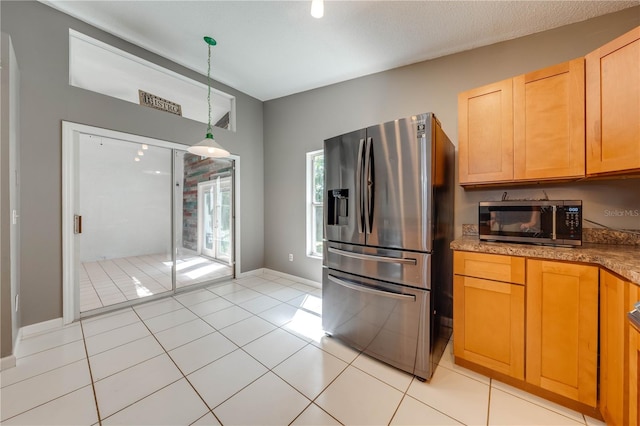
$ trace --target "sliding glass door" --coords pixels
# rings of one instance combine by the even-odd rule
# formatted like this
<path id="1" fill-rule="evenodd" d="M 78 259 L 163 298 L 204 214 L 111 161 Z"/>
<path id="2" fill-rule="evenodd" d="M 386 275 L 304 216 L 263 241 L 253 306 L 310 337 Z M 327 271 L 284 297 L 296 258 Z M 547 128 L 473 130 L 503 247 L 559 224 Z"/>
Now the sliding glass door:
<path id="1" fill-rule="evenodd" d="M 234 207 L 233 180 L 234 164 L 233 160 L 204 158 L 183 152 L 176 152 L 176 164 L 181 165 L 176 170 L 176 176 L 182 176 L 176 183 L 176 227 L 179 231 L 177 242 L 176 283 L 178 288 L 233 276 L 234 272 L 233 216 Z"/>
<path id="2" fill-rule="evenodd" d="M 173 291 L 172 272 L 172 196 L 171 187 L 173 166 L 171 149 L 155 146 L 143 145 L 121 140 L 82 134 L 79 141 L 78 218 L 79 261 L 80 307 L 81 312 Z"/>
<path id="3" fill-rule="evenodd" d="M 76 266 L 76 276 L 81 314 L 101 312 L 109 307 L 120 306 L 174 292 L 187 286 L 205 284 L 234 277 L 233 213 L 234 209 L 233 182 L 234 160 L 210 159 L 192 155 L 168 143 L 142 143 L 90 134 L 80 133 L 75 145 L 77 171 L 74 190 Z"/>

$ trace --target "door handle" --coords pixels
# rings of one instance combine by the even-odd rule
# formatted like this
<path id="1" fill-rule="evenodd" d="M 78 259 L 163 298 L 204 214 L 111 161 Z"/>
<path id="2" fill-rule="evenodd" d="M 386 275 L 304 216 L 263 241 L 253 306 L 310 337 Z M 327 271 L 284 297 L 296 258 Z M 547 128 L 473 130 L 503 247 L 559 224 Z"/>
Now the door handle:
<path id="1" fill-rule="evenodd" d="M 363 179 L 363 155 L 365 140 L 360 138 L 359 144 L 357 160 L 356 173 L 356 186 L 355 190 L 356 194 L 356 217 L 358 229 L 359 234 L 364 232 L 364 208 Z"/>
<path id="2" fill-rule="evenodd" d="M 374 180 L 372 160 L 372 136 L 366 139 L 365 166 L 364 178 L 365 186 L 364 190 L 366 194 L 365 208 L 365 229 L 367 234 L 371 234 L 372 230 L 373 214 L 373 204 L 372 202 L 374 194 L 373 190 Z"/>
<path id="3" fill-rule="evenodd" d="M 327 252 L 358 259 L 363 260 L 369 260 L 378 262 L 389 263 L 395 263 L 412 265 L 416 265 L 417 263 L 416 259 L 410 258 L 397 258 L 385 256 L 369 255 L 368 254 L 356 253 L 331 247 L 329 247 Z"/>
<path id="4" fill-rule="evenodd" d="M 416 296 L 411 294 L 403 294 L 386 291 L 360 285 L 354 284 L 348 282 L 333 276 L 329 274 L 328 277 L 329 280 L 337 284 L 350 289 L 379 296 L 413 302 L 417 301 L 416 300 Z"/>
<path id="5" fill-rule="evenodd" d="M 74 234 L 81 234 L 82 232 L 82 216 L 80 215 L 74 215 Z"/>

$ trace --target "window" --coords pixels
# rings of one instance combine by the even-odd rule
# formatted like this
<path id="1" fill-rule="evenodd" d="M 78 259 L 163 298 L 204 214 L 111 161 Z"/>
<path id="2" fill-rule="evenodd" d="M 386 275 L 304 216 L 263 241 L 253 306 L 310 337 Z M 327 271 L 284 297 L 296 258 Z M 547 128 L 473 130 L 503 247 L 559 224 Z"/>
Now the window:
<path id="1" fill-rule="evenodd" d="M 207 85 L 194 80 L 133 55 L 69 28 L 69 85 L 103 94 L 140 105 L 140 90 L 181 105 L 181 115 L 186 118 L 208 123 Z M 216 89 L 211 88 L 211 108 L 212 124 L 235 132 L 235 97 Z"/>
<path id="2" fill-rule="evenodd" d="M 320 150 L 307 153 L 307 251 L 307 255 L 311 257 L 322 258 L 323 254 L 323 204 L 324 182 L 324 154 L 323 150 Z"/>

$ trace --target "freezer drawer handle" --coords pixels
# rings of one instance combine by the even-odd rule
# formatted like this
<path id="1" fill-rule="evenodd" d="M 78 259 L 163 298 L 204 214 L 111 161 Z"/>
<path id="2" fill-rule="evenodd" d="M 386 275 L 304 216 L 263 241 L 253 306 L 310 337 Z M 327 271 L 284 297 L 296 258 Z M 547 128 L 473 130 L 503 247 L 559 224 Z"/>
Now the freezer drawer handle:
<path id="1" fill-rule="evenodd" d="M 407 264 L 412 265 L 416 265 L 417 263 L 416 259 L 410 258 L 398 258 L 383 256 L 370 255 L 358 253 L 355 253 L 335 248 L 329 247 L 327 252 L 358 259 L 363 260 L 370 260 L 379 262 L 392 263 Z"/>
<path id="2" fill-rule="evenodd" d="M 385 297 L 397 299 L 405 301 L 410 301 L 415 302 L 416 298 L 415 295 L 407 294 L 401 294 L 389 292 L 350 283 L 335 277 L 329 274 L 328 276 L 329 280 L 337 284 L 353 290 L 372 294 Z"/>

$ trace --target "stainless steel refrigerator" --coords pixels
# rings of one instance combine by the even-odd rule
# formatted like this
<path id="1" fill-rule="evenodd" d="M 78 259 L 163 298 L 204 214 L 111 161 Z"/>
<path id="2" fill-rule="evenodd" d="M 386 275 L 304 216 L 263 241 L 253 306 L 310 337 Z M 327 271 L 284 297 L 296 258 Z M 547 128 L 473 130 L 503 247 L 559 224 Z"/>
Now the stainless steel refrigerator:
<path id="1" fill-rule="evenodd" d="M 451 334 L 452 316 L 452 255 L 449 246 L 453 236 L 454 148 L 433 113 L 426 113 L 366 128 L 324 140 L 325 182 L 323 284 L 322 326 L 326 333 L 371 356 L 426 380 L 430 378 Z"/>

